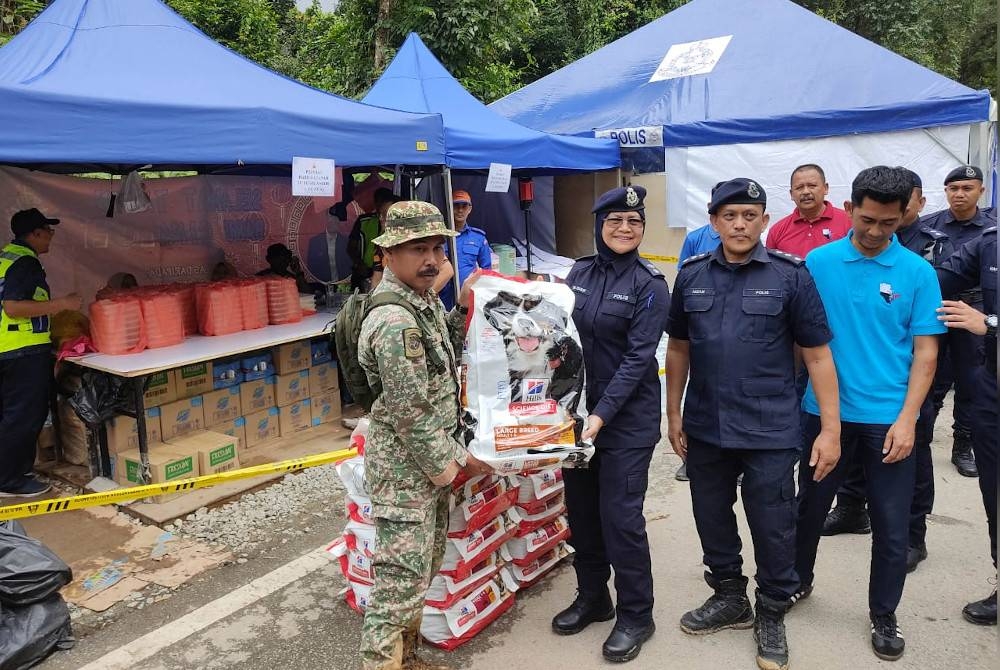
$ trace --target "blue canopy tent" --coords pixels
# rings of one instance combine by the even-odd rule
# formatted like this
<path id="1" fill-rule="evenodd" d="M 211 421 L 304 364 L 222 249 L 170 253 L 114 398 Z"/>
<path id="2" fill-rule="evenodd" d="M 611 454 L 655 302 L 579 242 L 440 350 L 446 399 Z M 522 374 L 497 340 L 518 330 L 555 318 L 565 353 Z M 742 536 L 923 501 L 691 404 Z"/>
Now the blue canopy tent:
<path id="1" fill-rule="evenodd" d="M 378 108 L 328 94 L 267 70 L 210 39 L 158 0 L 56 0 L 0 51 L 0 162 L 59 171 L 80 171 L 80 164 L 115 166 L 200 167 L 204 166 L 289 165 L 293 156 L 333 157 L 339 166 L 363 166 L 384 164 L 437 165 L 444 164 L 444 138 L 441 117 Z"/>
<path id="2" fill-rule="evenodd" d="M 467 91 L 445 68 L 415 33 L 410 33 L 392 61 L 362 101 L 366 103 L 412 112 L 439 113 L 443 116 L 446 152 L 445 163 L 450 170 L 486 170 L 493 163 L 511 164 L 513 173 L 520 176 L 549 175 L 572 172 L 590 172 L 618 168 L 620 163 L 619 147 L 614 140 L 559 136 L 527 128 L 511 121 L 491 110 Z M 446 202 L 450 201 L 450 173 L 446 172 Z"/>
<path id="3" fill-rule="evenodd" d="M 830 168 L 831 201 L 843 195 L 859 165 L 878 163 L 905 164 L 920 173 L 926 183 L 937 183 L 952 166 L 974 159 L 986 165 L 988 152 L 970 135 L 971 126 L 990 121 L 990 93 L 976 91 L 929 70 L 832 23 L 787 0 L 694 0 L 603 48 L 493 103 L 491 108 L 514 121 L 541 130 L 585 136 L 617 136 L 623 148 L 623 165 L 641 172 L 667 172 L 670 225 L 702 225 L 711 184 L 744 173 L 759 178 L 780 207 L 791 205 L 785 196 L 790 170 L 799 163 L 815 162 Z"/>

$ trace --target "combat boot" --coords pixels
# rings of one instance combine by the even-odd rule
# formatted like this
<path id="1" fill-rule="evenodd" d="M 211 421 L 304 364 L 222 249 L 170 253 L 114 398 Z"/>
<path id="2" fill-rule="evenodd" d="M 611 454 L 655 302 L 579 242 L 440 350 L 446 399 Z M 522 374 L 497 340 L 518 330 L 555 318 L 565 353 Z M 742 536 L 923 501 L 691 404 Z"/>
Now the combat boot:
<path id="1" fill-rule="evenodd" d="M 421 637 L 418 630 L 408 630 L 403 633 L 403 643 L 402 670 L 454 670 L 453 666 L 429 661 L 420 657 L 417 653 L 421 643 Z"/>
<path id="2" fill-rule="evenodd" d="M 971 623 L 979 625 L 997 625 L 997 592 L 995 589 L 990 596 L 981 600 L 969 603 L 964 607 L 962 612 L 965 619 Z"/>
<path id="3" fill-rule="evenodd" d="M 864 505 L 854 505 L 841 502 L 827 514 L 821 532 L 823 536 L 831 536 L 841 534 L 871 534 L 870 516 Z"/>
<path id="4" fill-rule="evenodd" d="M 725 629 L 746 629 L 753 626 L 754 616 L 751 604 L 746 594 L 748 579 L 742 576 L 734 578 L 719 580 L 709 572 L 704 572 L 706 583 L 716 592 L 701 606 L 684 614 L 681 619 L 680 626 L 683 632 L 694 635 L 710 634 Z"/>
<path id="5" fill-rule="evenodd" d="M 761 593 L 758 588 L 756 595 L 756 614 L 753 633 L 757 646 L 756 663 L 761 670 L 787 670 L 789 666 L 784 616 L 789 607 L 789 602 L 771 599 Z"/>
<path id="6" fill-rule="evenodd" d="M 571 605 L 557 614 L 552 621 L 552 627 L 554 632 L 560 635 L 571 635 L 579 633 L 592 623 L 608 621 L 615 617 L 615 608 L 609 593 L 606 589 L 602 594 L 586 594 L 578 592 L 577 597 Z"/>
<path id="7" fill-rule="evenodd" d="M 978 470 L 972 449 L 971 435 L 968 431 L 957 429 L 954 432 L 954 437 L 951 461 L 955 466 L 959 474 L 966 477 L 979 477 Z"/>

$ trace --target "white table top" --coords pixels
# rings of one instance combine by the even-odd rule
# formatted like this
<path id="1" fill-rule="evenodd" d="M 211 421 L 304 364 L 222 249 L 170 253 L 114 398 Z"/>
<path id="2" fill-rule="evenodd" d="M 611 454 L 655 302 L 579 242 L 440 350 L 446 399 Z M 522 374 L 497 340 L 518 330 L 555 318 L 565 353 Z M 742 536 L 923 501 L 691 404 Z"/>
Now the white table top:
<path id="1" fill-rule="evenodd" d="M 136 377 L 191 364 L 203 362 L 295 341 L 319 336 L 329 332 L 334 315 L 325 311 L 305 317 L 300 323 L 268 326 L 264 328 L 221 336 L 191 336 L 180 345 L 146 350 L 137 354 L 113 355 L 95 353 L 68 360 L 82 366 L 124 377 Z"/>

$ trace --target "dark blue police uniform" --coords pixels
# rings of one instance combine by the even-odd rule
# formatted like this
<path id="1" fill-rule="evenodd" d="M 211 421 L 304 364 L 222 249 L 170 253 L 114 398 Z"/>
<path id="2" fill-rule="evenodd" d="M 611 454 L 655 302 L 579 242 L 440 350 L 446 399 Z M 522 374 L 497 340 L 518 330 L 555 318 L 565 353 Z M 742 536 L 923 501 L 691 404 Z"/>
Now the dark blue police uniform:
<path id="1" fill-rule="evenodd" d="M 653 583 L 643 507 L 652 452 L 660 438 L 661 390 L 655 351 L 662 337 L 671 298 L 665 278 L 655 265 L 640 257 L 637 251 L 620 255 L 610 250 L 601 237 L 603 221 L 608 212 L 640 212 L 645 191 L 640 186 L 610 190 L 595 205 L 597 255 L 578 259 L 565 280 L 575 294 L 574 322 L 579 332 L 585 358 L 588 412 L 605 421 L 595 440 L 596 451 L 588 469 L 564 470 L 565 493 L 580 597 L 590 603 L 609 602 L 607 585 L 613 566 L 617 599 L 617 629 L 652 631 Z M 630 660 L 632 652 L 609 656 L 610 637 L 603 652 L 613 660 Z M 560 624 L 560 614 L 553 623 L 558 633 L 578 632 Z M 640 644 L 648 636 L 644 633 L 635 639 Z"/>
<path id="2" fill-rule="evenodd" d="M 793 470 L 802 446 L 795 378 L 793 345 L 816 348 L 832 340 L 821 299 L 801 259 L 757 245 L 746 263 L 734 266 L 726 261 L 722 248 L 690 259 L 682 266 L 675 286 L 668 330 L 669 337 L 690 341 L 690 374 L 682 424 L 688 440 L 687 464 L 695 518 L 704 553 L 704 562 L 717 580 L 742 577 L 741 543 L 733 508 L 737 495 L 737 477 L 743 473 L 742 496 L 754 543 L 759 590 L 770 598 L 787 602 L 800 584 L 794 568 L 794 539 L 796 516 Z"/>
<path id="3" fill-rule="evenodd" d="M 942 406 L 944 397 L 954 384 L 955 390 L 953 417 L 954 421 L 955 449 L 953 460 L 960 458 L 962 453 L 969 454 L 968 436 L 971 423 L 970 413 L 975 394 L 977 371 L 982 365 L 982 339 L 964 330 L 950 330 L 941 342 L 941 350 L 932 392 L 936 415 Z M 955 250 L 959 249 L 966 243 L 980 236 L 986 228 L 995 225 L 984 210 L 978 209 L 971 219 L 959 222 L 949 208 L 921 217 L 920 224 L 947 234 Z M 958 298 L 977 309 L 982 310 L 982 292 L 977 285 L 966 289 Z M 963 174 L 957 174 L 965 168 L 960 168 L 947 175 L 945 185 L 958 178 L 967 179 Z M 959 473 L 974 476 L 974 469 L 964 472 L 960 466 Z"/>
<path id="4" fill-rule="evenodd" d="M 997 450 L 998 428 L 997 361 L 997 337 L 995 333 L 985 338 L 985 365 L 978 370 L 971 414 L 972 442 L 979 473 L 979 483 L 987 515 L 992 557 L 995 566 L 997 555 Z M 983 298 L 983 313 L 996 316 L 998 283 L 997 262 L 997 227 L 990 227 L 982 235 L 965 244 L 939 266 L 937 273 L 944 299 L 951 299 L 972 287 L 981 286 Z"/>

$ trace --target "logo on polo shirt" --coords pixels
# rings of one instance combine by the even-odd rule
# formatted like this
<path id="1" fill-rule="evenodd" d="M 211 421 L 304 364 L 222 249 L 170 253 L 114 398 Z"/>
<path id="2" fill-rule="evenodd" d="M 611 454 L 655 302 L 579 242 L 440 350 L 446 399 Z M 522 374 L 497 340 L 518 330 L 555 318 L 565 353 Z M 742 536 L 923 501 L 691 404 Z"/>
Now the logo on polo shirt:
<path id="1" fill-rule="evenodd" d="M 887 304 L 891 304 L 896 299 L 900 297 L 900 293 L 894 293 L 891 284 L 887 283 L 880 283 L 879 292 L 881 296 L 886 302 Z"/>

